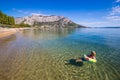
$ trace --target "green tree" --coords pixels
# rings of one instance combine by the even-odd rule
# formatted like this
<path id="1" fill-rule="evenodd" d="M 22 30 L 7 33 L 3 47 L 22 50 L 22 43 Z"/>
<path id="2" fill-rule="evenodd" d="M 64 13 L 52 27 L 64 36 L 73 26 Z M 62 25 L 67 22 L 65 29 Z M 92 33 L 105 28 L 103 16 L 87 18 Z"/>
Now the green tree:
<path id="1" fill-rule="evenodd" d="M 0 24 L 2 21 L 2 14 L 3 14 L 1 10 L 0 12 Z"/>
<path id="2" fill-rule="evenodd" d="M 14 17 L 13 16 L 9 16 L 5 14 L 1 11 L 0 12 L 0 24 L 1 24 L 14 25 L 15 23 Z"/>
<path id="3" fill-rule="evenodd" d="M 11 20 L 12 25 L 16 24 L 15 23 L 14 17 L 12 15 Z"/>

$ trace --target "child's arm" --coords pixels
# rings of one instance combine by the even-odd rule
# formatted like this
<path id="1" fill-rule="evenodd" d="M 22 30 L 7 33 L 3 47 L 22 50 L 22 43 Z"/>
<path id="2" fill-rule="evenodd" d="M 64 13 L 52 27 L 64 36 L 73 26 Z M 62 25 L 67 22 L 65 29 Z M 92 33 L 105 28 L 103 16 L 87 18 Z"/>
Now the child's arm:
<path id="1" fill-rule="evenodd" d="M 89 57 L 85 55 L 84 54 L 84 58 L 87 60 L 89 60 Z"/>

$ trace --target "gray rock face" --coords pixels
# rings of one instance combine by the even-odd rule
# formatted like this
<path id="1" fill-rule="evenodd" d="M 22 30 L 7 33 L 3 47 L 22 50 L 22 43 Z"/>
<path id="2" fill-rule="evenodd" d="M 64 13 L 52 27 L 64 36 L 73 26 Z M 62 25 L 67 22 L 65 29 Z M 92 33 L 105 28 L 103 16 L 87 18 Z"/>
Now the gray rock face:
<path id="1" fill-rule="evenodd" d="M 54 22 L 58 21 L 63 20 L 64 24 L 68 24 L 66 23 L 71 22 L 69 23 L 73 22 L 68 19 L 62 16 L 49 16 L 35 15 L 31 15 L 33 16 L 29 16 L 21 18 L 17 18 L 15 19 L 15 23 L 18 24 L 22 23 L 22 22 L 26 24 L 33 25 L 35 21 L 36 22 Z"/>
<path id="2" fill-rule="evenodd" d="M 15 20 L 15 24 L 20 24 L 21 23 L 28 24 L 32 26 L 42 26 L 46 25 L 53 26 L 68 26 L 69 23 L 69 27 L 71 24 L 73 26 L 77 26 L 75 27 L 81 26 L 73 22 L 67 18 L 62 16 L 53 16 L 55 15 L 50 16 L 36 15 L 31 15 L 33 16 L 29 16 L 20 18 L 16 18 Z"/>

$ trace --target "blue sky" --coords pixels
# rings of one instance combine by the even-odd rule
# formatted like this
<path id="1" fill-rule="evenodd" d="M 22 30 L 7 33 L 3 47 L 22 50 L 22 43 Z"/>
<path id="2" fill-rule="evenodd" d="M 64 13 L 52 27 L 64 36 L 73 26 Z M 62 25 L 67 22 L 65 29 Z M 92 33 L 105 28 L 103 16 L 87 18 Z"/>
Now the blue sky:
<path id="1" fill-rule="evenodd" d="M 51 15 L 58 15 L 67 17 L 73 21 L 79 24 L 92 27 L 101 27 L 120 26 L 120 0 L 10 0 L 1 0 L 0 3 L 0 10 L 1 10 L 5 13 L 12 16 L 17 17 L 21 17 L 30 15 L 34 14 Z"/>

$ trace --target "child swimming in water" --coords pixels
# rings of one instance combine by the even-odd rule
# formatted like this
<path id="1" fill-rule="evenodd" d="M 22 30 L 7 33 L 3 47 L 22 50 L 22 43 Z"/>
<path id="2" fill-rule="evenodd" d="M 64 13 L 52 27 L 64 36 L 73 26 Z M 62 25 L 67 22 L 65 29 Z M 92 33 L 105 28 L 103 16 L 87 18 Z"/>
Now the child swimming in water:
<path id="1" fill-rule="evenodd" d="M 84 57 L 86 58 L 83 58 L 83 57 L 76 60 L 76 62 L 82 62 L 88 60 L 90 59 L 88 58 L 95 59 L 96 59 L 95 55 L 96 57 L 96 52 L 95 51 L 91 51 L 91 54 L 90 54 Z"/>

